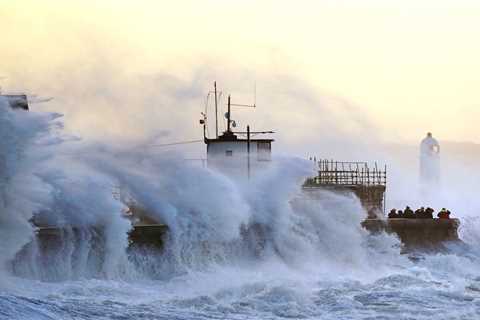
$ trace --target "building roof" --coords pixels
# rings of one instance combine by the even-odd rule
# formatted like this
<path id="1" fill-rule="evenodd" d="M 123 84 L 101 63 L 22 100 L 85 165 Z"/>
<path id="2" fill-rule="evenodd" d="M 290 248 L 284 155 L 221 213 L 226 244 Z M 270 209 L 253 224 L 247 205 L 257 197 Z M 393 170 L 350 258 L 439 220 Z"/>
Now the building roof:
<path id="1" fill-rule="evenodd" d="M 240 142 L 246 142 L 249 140 L 246 138 L 239 138 L 236 134 L 232 132 L 226 131 L 216 139 L 212 139 L 208 138 L 204 140 L 206 144 L 212 143 L 227 142 L 233 142 L 237 141 Z M 250 142 L 271 142 L 275 140 L 273 139 L 254 139 L 250 138 Z"/>
<path id="2" fill-rule="evenodd" d="M 20 109 L 29 110 L 28 102 L 27 97 L 25 94 L 7 94 L 3 95 L 0 95 L 0 97 L 2 97 L 6 98 L 11 108 L 16 109 Z"/>
<path id="3" fill-rule="evenodd" d="M 212 143 L 233 142 L 245 142 L 249 141 L 245 138 L 240 138 L 236 139 L 230 139 L 232 140 L 226 139 L 206 139 L 206 142 L 207 144 Z M 275 140 L 273 139 L 250 139 L 250 142 L 272 142 Z"/>

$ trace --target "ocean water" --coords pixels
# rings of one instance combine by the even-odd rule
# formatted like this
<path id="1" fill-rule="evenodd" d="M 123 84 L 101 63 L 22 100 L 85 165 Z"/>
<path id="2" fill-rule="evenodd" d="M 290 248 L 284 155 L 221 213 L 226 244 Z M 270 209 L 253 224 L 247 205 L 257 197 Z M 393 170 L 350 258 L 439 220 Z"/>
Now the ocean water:
<path id="1" fill-rule="evenodd" d="M 312 171 L 310 163 L 290 157 L 276 158 L 270 169 L 250 181 L 233 180 L 217 172 L 179 161 L 179 154 L 154 155 L 97 144 L 93 145 L 63 136 L 58 115 L 10 111 L 0 99 L 0 143 L 1 147 L 0 176 L 0 319 L 389 319 L 480 319 L 480 220 L 462 216 L 461 236 L 465 244 L 450 244 L 447 251 L 434 254 L 400 254 L 400 242 L 394 236 L 369 234 L 359 226 L 365 215 L 358 200 L 352 196 L 323 193 L 321 202 L 305 199 L 300 190 L 301 181 Z M 123 216 L 127 202 L 142 205 L 153 217 L 166 222 L 171 229 L 164 251 L 129 248 L 127 233 L 131 225 Z M 67 232 L 52 254 L 46 256 L 29 221 L 35 215 L 66 228 Z M 261 237 L 244 229 L 250 225 L 260 226 Z M 103 226 L 100 246 L 93 226 Z M 72 227 L 82 231 L 78 235 L 67 231 Z M 111 196 L 119 190 L 120 196 Z"/>
<path id="2" fill-rule="evenodd" d="M 282 319 L 286 318 L 307 319 L 478 319 L 480 310 L 480 278 L 477 259 L 468 255 L 448 254 L 424 257 L 415 263 L 402 259 L 391 265 L 378 267 L 383 270 L 378 274 L 374 268 L 362 274 L 356 270 L 351 273 L 342 268 L 342 272 L 332 269 L 325 272 L 295 269 L 275 259 L 252 265 L 218 266 L 161 280 L 143 279 L 83 279 L 54 282 L 46 282 L 16 278 L 11 279 L 12 289 L 0 295 L 0 318 L 5 319 Z"/>

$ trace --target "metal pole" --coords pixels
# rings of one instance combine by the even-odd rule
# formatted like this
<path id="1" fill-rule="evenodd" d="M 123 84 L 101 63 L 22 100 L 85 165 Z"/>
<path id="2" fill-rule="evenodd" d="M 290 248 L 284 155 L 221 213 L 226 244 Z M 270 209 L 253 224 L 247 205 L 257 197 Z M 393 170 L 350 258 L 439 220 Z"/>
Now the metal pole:
<path id="1" fill-rule="evenodd" d="M 250 179 L 250 173 L 251 169 L 250 164 L 250 128 L 248 124 L 247 127 L 247 165 L 248 179 Z M 258 153 L 258 150 L 257 151 Z"/>
<path id="2" fill-rule="evenodd" d="M 218 139 L 219 136 L 218 131 L 218 115 L 217 98 L 217 91 L 216 80 L 214 83 L 215 105 L 215 112 L 216 130 L 216 138 Z"/>
<path id="3" fill-rule="evenodd" d="M 228 98 L 228 102 L 227 119 L 227 132 L 230 132 L 230 124 L 231 120 L 229 119 L 231 119 L 230 115 L 231 111 L 231 98 L 229 94 Z"/>
<path id="4" fill-rule="evenodd" d="M 386 198 L 387 200 L 386 195 L 386 178 L 387 166 L 385 163 L 385 172 L 384 170 L 385 174 L 384 172 L 385 181 L 384 179 L 385 183 L 384 199 L 384 214 L 386 214 Z"/>
<path id="5" fill-rule="evenodd" d="M 204 121 L 203 127 L 204 141 L 206 143 L 207 143 L 207 139 L 208 141 L 206 134 L 206 124 Z"/>

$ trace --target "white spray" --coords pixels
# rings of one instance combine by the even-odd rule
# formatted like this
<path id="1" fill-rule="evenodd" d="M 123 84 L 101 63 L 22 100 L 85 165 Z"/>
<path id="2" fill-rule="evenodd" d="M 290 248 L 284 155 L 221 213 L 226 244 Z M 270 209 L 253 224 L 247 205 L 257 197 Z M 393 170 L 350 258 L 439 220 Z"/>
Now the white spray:
<path id="1" fill-rule="evenodd" d="M 59 116 L 55 114 L 45 114 L 29 113 L 22 111 L 13 111 L 5 99 L 0 96 L 0 237 L 0 272 L 5 273 L 6 265 L 25 244 L 30 241 L 33 236 L 32 228 L 29 220 L 34 212 L 48 205 L 51 199 L 49 186 L 37 176 L 34 170 L 36 164 L 44 160 L 46 155 L 42 148 L 54 143 L 49 137 L 49 132 L 55 124 L 54 120 Z"/>

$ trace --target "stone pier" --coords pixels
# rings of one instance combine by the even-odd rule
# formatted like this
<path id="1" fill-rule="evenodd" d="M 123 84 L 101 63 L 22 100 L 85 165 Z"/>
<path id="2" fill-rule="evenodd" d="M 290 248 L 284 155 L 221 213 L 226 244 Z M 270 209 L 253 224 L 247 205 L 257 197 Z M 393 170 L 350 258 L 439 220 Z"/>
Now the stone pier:
<path id="1" fill-rule="evenodd" d="M 457 232 L 460 223 L 458 219 L 414 219 L 397 218 L 393 219 L 367 219 L 362 222 L 363 227 L 373 233 L 384 232 L 397 235 L 403 244 L 405 249 L 409 250 L 416 249 L 435 250 L 443 248 L 445 242 L 451 242 L 460 241 Z"/>

